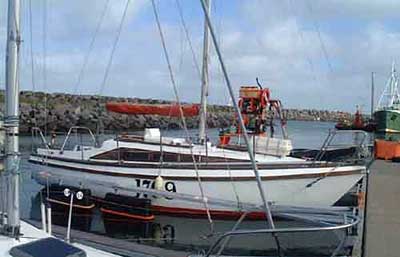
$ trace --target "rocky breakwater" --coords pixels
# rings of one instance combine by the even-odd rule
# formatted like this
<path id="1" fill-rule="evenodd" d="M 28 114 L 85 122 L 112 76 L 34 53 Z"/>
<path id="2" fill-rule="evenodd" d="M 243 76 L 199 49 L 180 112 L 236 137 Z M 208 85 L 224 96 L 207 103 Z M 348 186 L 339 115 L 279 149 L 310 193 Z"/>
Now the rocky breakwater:
<path id="1" fill-rule="evenodd" d="M 20 129 L 21 133 L 29 133 L 32 127 L 47 128 L 48 131 L 66 131 L 72 126 L 86 126 L 94 131 L 98 128 L 104 132 L 140 130 L 146 127 L 156 127 L 177 129 L 181 127 L 181 122 L 179 118 L 164 117 L 156 115 L 127 115 L 109 112 L 105 108 L 105 103 L 110 102 L 144 103 L 149 104 L 164 104 L 170 102 L 162 100 L 100 96 L 86 95 L 75 95 L 59 93 L 46 94 L 41 92 L 22 91 L 20 97 Z M 288 120 L 307 120 L 336 121 L 344 117 L 350 117 L 349 113 L 327 111 L 287 109 L 284 112 Z M 207 122 L 209 128 L 216 128 L 229 126 L 233 120 L 233 108 L 226 106 L 210 105 Z M 186 118 L 188 128 L 196 128 L 199 122 L 198 117 Z M 4 102 L 4 92 L 0 92 L 0 102 Z M 1 107 L 1 111 L 4 112 L 4 103 Z"/>
<path id="2" fill-rule="evenodd" d="M 353 115 L 347 112 L 337 111 L 332 111 L 311 109 L 286 109 L 282 112 L 284 112 L 284 116 L 289 120 L 308 121 L 327 121 L 336 122 L 343 119 L 351 120 L 353 119 Z"/>

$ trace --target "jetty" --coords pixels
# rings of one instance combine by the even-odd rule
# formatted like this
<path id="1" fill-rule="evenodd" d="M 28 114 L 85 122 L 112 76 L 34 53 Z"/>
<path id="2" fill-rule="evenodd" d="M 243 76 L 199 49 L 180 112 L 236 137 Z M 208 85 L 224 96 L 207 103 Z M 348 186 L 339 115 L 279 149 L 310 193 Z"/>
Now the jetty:
<path id="1" fill-rule="evenodd" d="M 120 97 L 90 95 L 77 95 L 62 93 L 50 93 L 27 91 L 20 92 L 20 133 L 30 135 L 32 127 L 40 127 L 43 131 L 46 126 L 50 130 L 62 131 L 67 132 L 70 126 L 83 126 L 88 127 L 94 131 L 100 126 L 102 130 L 109 131 L 123 131 L 142 130 L 147 127 L 180 128 L 180 120 L 176 118 L 164 117 L 156 115 L 125 115 L 115 114 L 106 110 L 105 104 L 109 102 L 114 102 L 138 104 L 171 104 L 169 100 Z M 285 117 L 289 120 L 310 121 L 337 121 L 340 119 L 352 119 L 352 115 L 348 112 L 308 109 L 288 109 L 284 108 L 283 112 Z M 222 105 L 208 105 L 207 124 L 207 128 L 218 128 L 231 126 L 233 110 L 232 106 Z M 197 128 L 199 123 L 199 117 L 191 117 L 186 120 L 188 128 Z M 0 103 L 4 103 L 4 91 L 0 90 Z M 1 104 L 0 112 L 4 113 L 4 108 Z"/>
<path id="2" fill-rule="evenodd" d="M 381 160 L 377 160 L 371 167 L 368 182 L 368 187 L 366 212 L 364 234 L 365 236 L 363 256 L 368 257 L 382 256 L 389 257 L 399 256 L 400 248 L 400 198 L 400 163 Z"/>

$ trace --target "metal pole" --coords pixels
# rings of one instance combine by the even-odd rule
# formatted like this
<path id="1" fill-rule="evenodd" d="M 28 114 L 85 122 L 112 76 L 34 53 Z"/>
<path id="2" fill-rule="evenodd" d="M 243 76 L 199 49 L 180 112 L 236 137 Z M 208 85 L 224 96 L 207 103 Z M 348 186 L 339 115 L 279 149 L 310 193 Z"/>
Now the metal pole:
<path id="1" fill-rule="evenodd" d="M 46 218 L 45 209 L 45 205 L 42 201 L 40 205 L 41 213 L 42 229 L 45 233 L 46 231 Z"/>
<path id="2" fill-rule="evenodd" d="M 200 0 L 206 19 L 213 42 L 216 51 L 223 73 L 227 86 L 234 108 L 237 113 L 241 129 L 243 133 L 243 137 L 246 145 L 249 156 L 256 179 L 262 200 L 263 207 L 266 213 L 267 217 L 267 221 L 271 229 L 275 228 L 270 209 L 268 204 L 266 198 L 262 184 L 261 178 L 259 174 L 258 170 L 248 137 L 246 128 L 244 124 L 242 116 L 239 109 L 238 105 L 235 100 L 235 96 L 229 79 L 225 65 L 223 61 L 221 53 L 216 38 L 206 5 L 205 0 Z"/>
<path id="3" fill-rule="evenodd" d="M 374 72 L 372 72 L 371 75 L 371 119 L 373 119 L 374 109 Z"/>
<path id="4" fill-rule="evenodd" d="M 20 228 L 19 197 L 19 150 L 18 143 L 19 121 L 19 84 L 18 77 L 19 73 L 18 69 L 19 63 L 19 49 L 21 41 L 20 32 L 20 0 L 9 0 L 8 5 L 8 21 L 7 42 L 6 65 L 6 89 L 4 125 L 6 129 L 5 148 L 6 157 L 5 162 L 5 173 L 8 180 L 7 201 L 7 210 L 8 216 L 7 220 L 6 233 L 14 237 L 18 237 Z"/>
<path id="5" fill-rule="evenodd" d="M 47 210 L 47 223 L 48 221 L 47 231 L 49 235 L 52 235 L 52 211 L 50 203 L 48 203 L 46 208 Z"/>
<path id="6" fill-rule="evenodd" d="M 71 192 L 70 204 L 68 220 L 67 231 L 66 241 L 69 243 L 70 241 L 71 222 L 72 222 L 72 214 L 73 202 L 74 194 L 75 193 Z"/>
<path id="7" fill-rule="evenodd" d="M 203 56 L 202 73 L 201 102 L 200 113 L 199 134 L 199 138 L 201 143 L 206 143 L 206 134 L 207 112 L 207 102 L 209 82 L 209 48 L 210 42 L 209 35 L 209 31 L 206 18 L 205 17 L 204 23 L 204 27 L 203 50 Z M 211 0 L 205 0 L 205 4 L 207 5 L 208 15 L 211 11 Z"/>

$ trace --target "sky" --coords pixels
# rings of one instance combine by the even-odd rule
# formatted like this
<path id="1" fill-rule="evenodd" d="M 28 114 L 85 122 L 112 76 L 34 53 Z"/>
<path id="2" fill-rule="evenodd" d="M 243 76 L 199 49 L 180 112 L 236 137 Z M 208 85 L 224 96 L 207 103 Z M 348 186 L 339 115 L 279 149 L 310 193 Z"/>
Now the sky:
<path id="1" fill-rule="evenodd" d="M 271 89 L 272 97 L 280 99 L 285 107 L 337 110 L 354 112 L 357 104 L 361 106 L 364 112 L 370 111 L 371 72 L 375 72 L 376 102 L 382 92 L 394 61 L 400 64 L 400 1 L 395 0 L 212 0 L 212 19 L 216 34 L 231 81 L 237 94 L 241 85 L 253 85 L 257 76 L 264 86 Z M 23 41 L 20 60 L 21 74 L 20 83 L 23 90 L 148 98 L 175 99 L 150 0 L 79 0 L 22 0 L 21 20 Z M 181 101 L 200 102 L 200 75 L 196 67 L 201 67 L 204 16 L 198 0 L 155 0 Z M 211 51 L 209 104 L 229 104 L 228 93 L 213 46 Z M 1 0 L 0 5 L 0 59 L 5 60 L 7 1 Z M 177 3 L 181 6 L 190 41 L 186 38 Z M 125 7 L 128 2 L 128 7 L 118 42 L 115 44 Z M 4 88 L 4 60 L 0 64 L 0 88 Z M 114 44 L 115 49 L 111 62 L 110 57 Z M 193 46 L 194 58 L 189 45 Z"/>

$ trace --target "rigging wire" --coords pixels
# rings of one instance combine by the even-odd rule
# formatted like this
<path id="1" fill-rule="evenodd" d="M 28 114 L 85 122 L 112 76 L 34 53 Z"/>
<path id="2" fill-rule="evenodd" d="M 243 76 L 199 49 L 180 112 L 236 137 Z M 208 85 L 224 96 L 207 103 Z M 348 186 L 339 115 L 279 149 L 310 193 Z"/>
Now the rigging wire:
<path id="1" fill-rule="evenodd" d="M 244 139 L 246 144 L 249 156 L 254 172 L 262 201 L 263 207 L 266 213 L 267 223 L 270 228 L 274 229 L 275 227 L 273 219 L 270 208 L 265 195 L 264 190 L 261 183 L 261 179 L 259 174 L 257 165 L 253 153 L 250 148 L 249 138 L 248 137 L 246 128 L 244 124 L 242 116 L 238 106 L 235 102 L 233 102 L 235 110 L 238 115 L 238 119 L 242 130 Z M 205 15 L 211 36 L 218 59 L 225 78 L 225 81 L 230 95 L 233 101 L 234 99 L 234 93 L 231 84 L 222 56 L 220 49 L 216 40 L 214 29 L 212 25 L 208 11 L 204 0 L 200 0 L 203 11 Z M 277 235 L 274 233 L 272 234 L 276 242 L 278 256 L 283 256 L 282 249 Z"/>
<path id="2" fill-rule="evenodd" d="M 185 56 L 187 45 L 185 39 L 184 32 L 185 34 L 183 27 L 180 27 L 179 32 L 179 60 L 177 66 L 178 66 L 177 71 L 178 75 L 182 73 L 183 66 L 185 62 Z M 178 85 L 182 83 L 182 79 L 179 75 L 178 78 Z"/>
<path id="3" fill-rule="evenodd" d="M 311 3 L 307 0 L 305 2 L 310 14 L 313 25 L 317 33 L 318 39 L 319 40 L 322 52 L 325 59 L 329 68 L 330 72 L 333 73 L 333 70 L 329 55 L 324 42 L 321 35 L 320 28 L 315 16 Z"/>
<path id="4" fill-rule="evenodd" d="M 104 75 L 99 91 L 97 95 L 99 96 L 102 95 L 104 90 L 111 67 L 113 60 L 114 54 L 119 41 L 125 19 L 130 2 L 130 0 L 127 0 L 125 5 L 124 8 L 123 12 L 118 28 L 116 36 L 114 40 L 109 58 Z M 97 118 L 96 125 L 96 145 L 100 144 L 99 143 L 99 139 L 100 131 L 102 128 L 104 133 L 104 129 L 101 117 L 100 104 L 100 99 L 99 97 L 97 98 L 96 107 Z"/>
<path id="5" fill-rule="evenodd" d="M 237 189 L 235 181 L 232 175 L 232 171 L 229 164 L 224 147 L 222 147 L 223 156 L 224 156 L 225 163 L 227 167 L 230 179 L 231 186 L 234 193 L 237 204 L 238 211 L 239 210 L 241 210 L 242 203 L 241 202 L 238 190 Z M 214 9 L 214 15 L 216 22 L 216 31 L 218 36 L 217 41 L 220 46 L 222 43 L 222 22 L 221 15 L 219 15 L 219 10 L 217 7 L 217 1 L 212 1 L 213 11 Z M 221 84 L 225 83 L 224 82 L 224 78 L 222 70 L 220 66 L 218 66 L 219 75 L 221 80 Z M 231 100 L 229 96 L 226 97 L 228 97 L 228 101 L 226 102 L 230 102 Z"/>
<path id="6" fill-rule="evenodd" d="M 130 2 L 130 0 L 127 0 L 125 5 L 122 17 L 118 28 L 116 37 L 113 43 L 112 49 L 110 55 L 106 68 L 102 83 L 101 84 L 100 91 L 100 95 L 103 93 L 104 89 L 109 73 L 113 60 L 114 54 L 119 41 L 120 36 L 122 29 L 126 16 L 127 12 Z"/>
<path id="7" fill-rule="evenodd" d="M 223 32 L 222 28 L 223 28 L 222 20 L 222 16 L 220 10 L 221 8 L 218 6 L 217 1 L 212 1 L 212 9 L 214 10 L 214 14 L 213 16 L 214 18 L 215 30 L 217 34 L 217 43 L 221 46 L 223 43 Z M 218 64 L 215 79 L 215 83 L 212 84 L 218 85 L 219 82 L 222 86 L 221 88 L 224 90 L 223 83 L 224 85 L 224 78 L 223 73 L 221 68 Z M 229 96 L 229 95 L 224 94 L 224 96 L 225 96 L 223 100 L 225 104 L 230 105 L 231 105 L 231 100 Z M 210 54 L 210 64 L 213 56 L 211 51 Z M 209 46 L 212 47 L 212 44 Z M 210 79 L 211 81 L 211 77 L 210 75 Z M 218 79 L 218 84 L 217 82 Z"/>
<path id="8" fill-rule="evenodd" d="M 184 30 L 187 41 L 191 51 L 192 57 L 196 70 L 198 74 L 199 78 L 201 78 L 201 73 L 199 65 L 194 49 L 192 42 L 190 38 L 190 33 L 189 31 L 184 17 L 182 8 L 179 0 L 176 0 L 176 4 L 180 18 L 181 23 Z"/>
<path id="9" fill-rule="evenodd" d="M 236 185 L 232 175 L 232 172 L 230 168 L 229 161 L 228 162 L 226 154 L 225 150 L 225 147 L 222 147 L 223 156 L 224 156 L 225 163 L 227 167 L 229 175 L 232 188 L 234 192 L 237 203 L 237 206 L 240 211 L 241 207 L 241 203 L 238 191 L 236 187 Z"/>
<path id="10" fill-rule="evenodd" d="M 159 19 L 158 12 L 155 2 L 155 0 L 151 0 L 153 10 L 161 42 L 169 73 L 170 79 L 173 89 L 176 101 L 179 107 L 181 106 L 181 102 L 179 96 L 175 79 L 166 45 L 165 38 L 162 30 L 161 23 Z M 190 151 L 199 186 L 200 191 L 206 211 L 209 223 L 210 223 L 212 234 L 214 231 L 214 226 L 207 200 L 205 196 L 204 190 L 202 184 L 201 179 L 199 175 L 197 164 L 193 151 L 192 147 L 190 147 Z M 184 114 L 182 108 L 179 108 L 182 122 L 184 130 L 189 141 L 189 143 L 191 142 L 188 131 Z"/>
<path id="11" fill-rule="evenodd" d="M 289 12 L 294 16 L 294 21 L 297 33 L 300 40 L 302 46 L 304 47 L 306 46 L 303 33 L 300 28 L 297 19 L 298 15 L 295 8 L 294 7 L 292 0 L 287 0 Z M 309 64 L 313 79 L 314 79 L 314 81 L 318 83 L 317 77 L 315 71 L 314 63 L 311 56 L 309 55 L 307 51 L 306 50 L 305 54 L 308 64 Z"/>
<path id="12" fill-rule="evenodd" d="M 45 110 L 44 117 L 44 123 L 45 121 L 44 135 L 46 136 L 48 131 L 47 130 L 48 111 L 47 86 L 47 18 L 48 20 L 47 0 L 43 0 L 43 20 L 42 29 L 43 34 L 42 49 L 43 67 L 42 74 L 43 78 L 44 98 L 44 112 Z"/>
<path id="13" fill-rule="evenodd" d="M 30 59 L 31 65 L 31 75 L 32 91 L 36 91 L 35 77 L 34 73 L 35 73 L 34 61 L 33 50 L 33 28 L 32 9 L 32 0 L 29 0 L 29 25 L 30 31 L 29 35 L 30 41 L 30 53 L 31 61 Z"/>
<path id="14" fill-rule="evenodd" d="M 84 71 L 85 70 L 89 60 L 90 55 L 93 49 L 95 41 L 96 41 L 97 35 L 103 22 L 109 3 L 109 0 L 106 0 L 105 4 L 97 24 L 93 36 L 89 45 L 89 47 L 87 53 L 84 58 L 83 64 L 80 71 L 78 76 L 77 81 L 74 88 L 74 94 L 77 94 L 81 81 L 83 77 Z"/>

